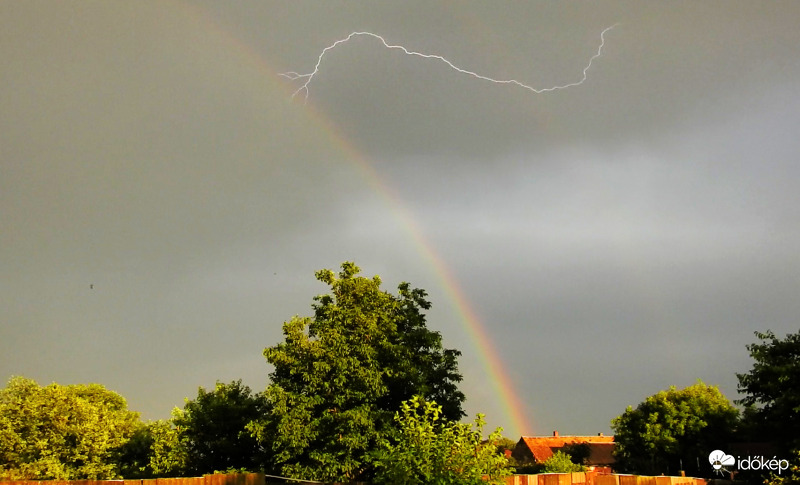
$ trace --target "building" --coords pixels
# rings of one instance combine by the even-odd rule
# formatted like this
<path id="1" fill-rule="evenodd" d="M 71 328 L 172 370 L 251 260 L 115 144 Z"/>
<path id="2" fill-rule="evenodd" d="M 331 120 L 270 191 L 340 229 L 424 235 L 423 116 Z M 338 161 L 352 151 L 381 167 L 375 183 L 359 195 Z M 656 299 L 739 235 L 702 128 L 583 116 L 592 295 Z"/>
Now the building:
<path id="1" fill-rule="evenodd" d="M 595 436 L 560 436 L 557 430 L 550 436 L 522 436 L 511 453 L 512 457 L 520 463 L 542 463 L 552 456 L 557 451 L 574 451 L 577 444 L 587 456 L 583 463 L 591 469 L 598 468 L 607 468 L 613 466 L 614 462 L 613 452 L 615 444 L 613 436 L 605 436 L 601 433 Z"/>

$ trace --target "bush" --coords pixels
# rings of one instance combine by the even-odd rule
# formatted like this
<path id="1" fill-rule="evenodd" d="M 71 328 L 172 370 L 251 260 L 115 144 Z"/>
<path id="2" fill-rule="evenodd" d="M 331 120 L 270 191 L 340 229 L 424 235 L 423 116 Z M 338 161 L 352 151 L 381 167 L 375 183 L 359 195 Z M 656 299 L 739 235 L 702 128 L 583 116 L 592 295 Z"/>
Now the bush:
<path id="1" fill-rule="evenodd" d="M 573 463 L 570 455 L 561 451 L 557 451 L 543 463 L 543 473 L 560 473 L 581 472 L 586 470 L 586 467 L 581 464 Z"/>
<path id="2" fill-rule="evenodd" d="M 430 485 L 505 484 L 505 480 L 513 471 L 505 457 L 497 453 L 496 444 L 501 438 L 501 428 L 493 432 L 486 441 L 482 440 L 482 432 L 485 422 L 482 415 L 478 415 L 473 425 L 441 420 L 441 407 L 432 402 L 425 402 L 419 396 L 403 403 L 401 409 L 394 418 L 399 428 L 394 444 L 385 440 L 380 451 L 376 453 L 375 465 L 377 469 L 375 483 L 380 484 Z"/>

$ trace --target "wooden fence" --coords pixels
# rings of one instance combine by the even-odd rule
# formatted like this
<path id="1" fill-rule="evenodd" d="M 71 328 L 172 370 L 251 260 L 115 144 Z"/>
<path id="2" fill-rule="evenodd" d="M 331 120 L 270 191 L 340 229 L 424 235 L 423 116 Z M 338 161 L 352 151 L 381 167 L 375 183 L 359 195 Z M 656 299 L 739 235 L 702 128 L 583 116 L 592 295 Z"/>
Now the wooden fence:
<path id="1" fill-rule="evenodd" d="M 139 479 L 123 480 L 74 480 L 68 481 L 52 480 L 42 481 L 28 480 L 0 481 L 1 485 L 268 485 L 268 483 L 286 483 L 282 481 L 268 482 L 264 474 L 260 473 L 251 473 L 247 474 L 211 474 L 200 477 L 178 478 Z"/>
<path id="2" fill-rule="evenodd" d="M 558 473 L 530 475 L 513 475 L 507 478 L 507 485 L 706 485 L 706 480 L 687 477 L 673 477 L 661 476 L 653 477 L 630 475 L 604 474 L 577 472 L 579 473 Z M 298 483 L 286 480 L 274 479 L 261 473 L 250 473 L 248 474 L 216 474 L 187 478 L 168 478 L 125 480 L 83 480 L 61 481 L 54 480 L 44 481 L 25 480 L 19 481 L 0 481 L 1 485 L 267 485 L 293 483 Z M 366 485 L 359 483 L 351 483 L 350 485 Z"/>
<path id="3" fill-rule="evenodd" d="M 697 478 L 685 477 L 655 476 L 646 476 L 611 474 L 604 474 L 578 472 L 574 473 L 554 473 L 530 475 L 513 475 L 507 478 L 507 485 L 706 485 L 706 480 Z"/>

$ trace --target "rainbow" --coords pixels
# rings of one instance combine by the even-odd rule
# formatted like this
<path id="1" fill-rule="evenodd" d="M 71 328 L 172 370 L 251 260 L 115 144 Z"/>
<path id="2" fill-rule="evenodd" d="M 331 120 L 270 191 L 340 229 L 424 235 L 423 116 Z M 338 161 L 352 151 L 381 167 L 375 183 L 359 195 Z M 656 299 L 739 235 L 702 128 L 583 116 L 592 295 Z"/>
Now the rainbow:
<path id="1" fill-rule="evenodd" d="M 506 436 L 514 437 L 534 431 L 527 417 L 527 408 L 516 391 L 517 386 L 512 382 L 485 326 L 472 306 L 445 261 L 427 239 L 416 221 L 401 199 L 358 148 L 343 134 L 325 114 L 317 111 L 311 102 L 305 105 L 297 101 L 297 109 L 305 109 L 312 120 L 327 133 L 333 143 L 357 168 L 373 191 L 386 200 L 394 215 L 401 223 L 409 235 L 419 253 L 433 269 L 439 285 L 454 306 L 462 324 L 472 343 L 488 379 L 492 383 L 495 393 L 499 398 L 503 419 L 492 419 L 506 424 L 503 429 Z M 226 49 L 260 71 L 266 79 L 276 85 L 279 71 L 272 69 L 266 59 L 253 48 L 222 27 L 201 7 L 179 0 L 177 4 L 183 14 L 205 32 L 214 36 Z M 294 89 L 290 83 L 278 84 L 280 90 L 286 91 L 287 103 Z"/>

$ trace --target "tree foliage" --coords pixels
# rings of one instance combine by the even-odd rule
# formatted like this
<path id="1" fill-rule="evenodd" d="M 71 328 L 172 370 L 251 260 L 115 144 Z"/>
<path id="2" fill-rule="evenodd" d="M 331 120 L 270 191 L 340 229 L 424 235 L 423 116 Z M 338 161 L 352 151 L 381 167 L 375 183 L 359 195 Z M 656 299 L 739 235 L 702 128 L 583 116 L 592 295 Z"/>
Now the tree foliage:
<path id="1" fill-rule="evenodd" d="M 557 451 L 544 462 L 542 472 L 545 473 L 565 473 L 586 471 L 586 467 L 582 464 L 573 462 L 573 458 L 567 452 Z"/>
<path id="2" fill-rule="evenodd" d="M 188 473 L 198 475 L 233 469 L 254 471 L 262 468 L 265 460 L 265 455 L 258 442 L 246 428 L 249 423 L 261 417 L 266 411 L 266 402 L 262 394 L 253 394 L 250 388 L 239 380 L 226 384 L 217 382 L 214 390 L 209 392 L 200 386 L 197 397 L 193 400 L 187 399 L 183 410 L 176 410 L 172 420 L 178 431 L 180 441 L 186 453 Z"/>
<path id="3" fill-rule="evenodd" d="M 143 478 L 154 478 L 150 465 L 154 438 L 150 430 L 150 425 L 139 421 L 129 440 L 122 446 L 118 457 L 119 471 L 121 476 L 126 479 Z"/>
<path id="4" fill-rule="evenodd" d="M 160 420 L 147 423 L 139 423 L 130 440 L 122 447 L 119 459 L 120 473 L 125 479 L 168 477 L 175 477 L 184 476 L 189 473 L 187 449 L 178 432 L 171 420 Z"/>
<path id="5" fill-rule="evenodd" d="M 188 469 L 188 456 L 187 449 L 177 429 L 171 420 L 159 420 L 149 424 L 148 429 L 152 437 L 152 442 L 150 458 L 150 470 L 153 477 L 174 477 L 185 476 Z M 178 409 L 173 409 L 173 418 L 177 413 Z"/>
<path id="6" fill-rule="evenodd" d="M 441 403 L 443 418 L 458 420 L 464 415 L 461 406 L 465 396 L 456 388 L 461 377 L 457 369 L 458 351 L 443 348 L 440 334 L 426 328 L 425 310 L 430 308 L 424 290 L 411 288 L 408 283 L 399 284 L 397 296 L 381 290 L 379 277 L 368 278 L 357 276 L 360 270 L 354 263 L 344 262 L 338 276 L 331 270 L 317 271 L 316 278 L 330 287 L 330 294 L 314 297 L 314 318 L 295 317 L 283 325 L 285 341 L 263 351 L 267 361 L 274 366 L 266 396 L 271 410 L 265 418 L 250 427 L 261 440 L 271 441 L 275 459 L 283 474 L 298 478 L 338 481 L 363 477 L 370 469 L 369 451 L 391 430 L 393 415 L 402 402 L 416 395 Z"/>
<path id="7" fill-rule="evenodd" d="M 685 470 L 700 473 L 696 468 L 697 457 L 707 456 L 710 450 L 725 448 L 736 428 L 739 413 L 717 387 L 698 383 L 678 391 L 674 386 L 649 397 L 635 408 L 630 407 L 620 416 L 612 420 L 611 425 L 615 432 L 615 457 L 617 461 L 616 468 L 626 472 L 654 475 L 677 472 L 682 464 Z"/>
<path id="8" fill-rule="evenodd" d="M 783 339 L 778 339 L 772 331 L 754 332 L 760 342 L 749 344 L 747 348 L 754 362 L 751 370 L 745 374 L 737 374 L 739 382 L 739 391 L 746 396 L 737 402 L 746 406 L 745 417 L 753 435 L 748 438 L 760 441 L 775 440 L 786 450 L 800 446 L 800 332 L 788 335 Z"/>
<path id="9" fill-rule="evenodd" d="M 415 397 L 403 404 L 394 418 L 398 426 L 398 433 L 393 440 L 384 440 L 381 449 L 376 455 L 377 473 L 375 479 L 377 484 L 406 485 L 432 485 L 505 484 L 505 478 L 513 472 L 507 459 L 497 452 L 497 442 L 502 439 L 500 427 L 486 441 L 482 440 L 484 421 L 483 416 L 479 414 L 472 425 L 442 419 L 442 408 L 435 403 Z"/>
<path id="10" fill-rule="evenodd" d="M 581 465 L 585 465 L 588 461 L 591 454 L 591 449 L 589 443 L 571 443 L 573 444 L 568 444 L 562 447 L 561 451 L 570 457 L 571 462 Z"/>
<path id="11" fill-rule="evenodd" d="M 495 445 L 498 453 L 504 456 L 508 453 L 510 454 L 514 449 L 517 443 L 517 441 L 507 437 L 503 436 L 495 441 Z"/>
<path id="12" fill-rule="evenodd" d="M 120 449 L 135 431 L 138 421 L 138 414 L 128 410 L 125 398 L 97 384 L 61 386 L 55 383 L 42 387 L 32 380 L 14 376 L 0 392 L 0 479 L 35 480 L 111 479 L 119 476 L 117 461 Z"/>
<path id="13" fill-rule="evenodd" d="M 770 476 L 763 481 L 764 485 L 797 485 L 800 481 L 800 450 L 793 450 L 791 453 L 791 459 L 789 459 L 789 469 L 783 471 L 779 474 L 772 473 Z"/>

